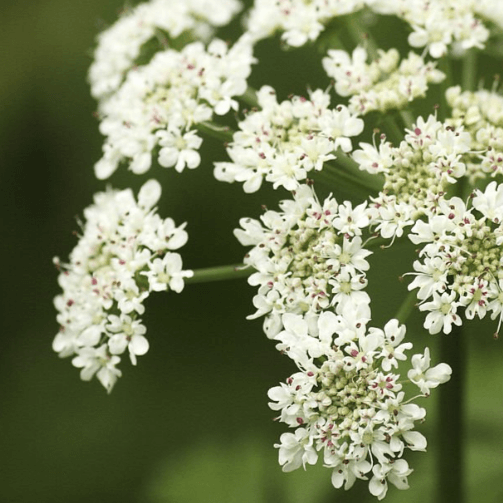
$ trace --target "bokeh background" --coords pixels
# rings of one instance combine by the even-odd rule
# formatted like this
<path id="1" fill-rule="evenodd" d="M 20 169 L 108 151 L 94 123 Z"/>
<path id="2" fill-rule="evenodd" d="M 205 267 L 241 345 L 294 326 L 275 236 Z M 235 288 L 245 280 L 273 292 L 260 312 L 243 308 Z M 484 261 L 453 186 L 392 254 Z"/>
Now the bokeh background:
<path id="1" fill-rule="evenodd" d="M 107 184 L 94 179 L 92 166 L 100 158 L 101 140 L 86 79 L 95 36 L 106 25 L 114 21 L 123 6 L 123 0 L 86 0 L 78 3 L 65 0 L 2 0 L 0 7 L 0 156 L 2 216 L 0 220 L 2 296 L 0 363 L 0 502 L 5 503 L 307 503 L 373 501 L 363 482 L 347 493 L 332 489 L 328 470 L 321 467 L 282 474 L 273 445 L 284 430 L 267 406 L 267 390 L 294 372 L 292 365 L 274 349 L 261 330 L 261 321 L 244 320 L 252 311 L 252 288 L 243 280 L 214 284 L 189 285 L 182 294 L 152 295 L 147 304 L 146 322 L 152 350 L 133 369 L 124 361 L 123 376 L 109 396 L 97 382 L 83 383 L 69 360 L 59 360 L 50 347 L 57 328 L 52 300 L 58 290 L 52 256 L 66 257 L 75 244 L 76 217 Z M 130 186 L 137 188 L 152 175 L 160 180 L 164 188 L 159 214 L 188 222 L 190 241 L 182 251 L 186 267 L 195 268 L 240 262 L 244 252 L 231 234 L 241 216 L 259 217 L 263 203 L 274 209 L 279 195 L 266 190 L 246 196 L 238 186 L 220 184 L 212 178 L 212 158 L 222 158 L 222 145 L 207 139 L 203 151 L 204 165 L 182 175 L 157 167 L 141 178 L 123 171 L 115 174 L 108 183 L 119 188 Z M 467 339 L 468 365 L 466 372 L 466 501 L 495 502 L 503 501 L 503 341 L 493 341 L 494 323 L 471 323 Z M 284 52 L 275 38 L 258 46 L 259 64 L 252 75 L 252 85 L 273 84 L 283 99 L 291 92 L 304 94 L 306 85 L 326 87 L 318 55 L 313 48 Z M 396 278 L 408 269 L 415 252 L 407 246 L 374 255 L 369 279 L 376 327 L 392 317 L 406 293 L 406 285 Z M 389 502 L 430 501 L 435 488 L 435 431 L 436 403 L 434 394 L 426 404 L 430 412 L 422 430 L 429 438 L 429 452 L 408 456 L 415 473 L 409 478 L 412 489 L 404 493 L 390 488 Z M 418 350 L 426 344 L 437 347 L 438 338 L 424 334 L 419 313 L 413 315 L 407 331 Z M 394 46 L 406 31 L 393 21 L 374 27 L 378 39 Z"/>

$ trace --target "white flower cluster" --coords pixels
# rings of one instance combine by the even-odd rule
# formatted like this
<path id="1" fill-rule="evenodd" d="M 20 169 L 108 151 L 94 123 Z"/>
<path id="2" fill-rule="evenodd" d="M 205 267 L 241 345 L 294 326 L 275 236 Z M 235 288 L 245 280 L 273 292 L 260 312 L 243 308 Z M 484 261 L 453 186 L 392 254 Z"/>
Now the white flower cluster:
<path id="1" fill-rule="evenodd" d="M 407 360 L 406 351 L 412 349 L 412 343 L 403 342 L 406 328 L 393 319 L 386 324 L 383 330 L 366 327 L 371 316 L 369 307 L 365 305 L 356 310 L 353 305 L 347 305 L 343 316 L 327 311 L 322 313 L 316 323 L 308 323 L 301 315 L 283 314 L 283 330 L 274 338 L 279 341 L 278 348 L 294 360 L 299 370 L 279 386 L 269 390 L 270 407 L 280 412 L 279 420 L 296 431 L 282 434 L 279 445 L 279 461 L 285 471 L 291 471 L 307 464 L 315 465 L 321 453 L 324 466 L 332 470 L 332 485 L 349 490 L 357 479 L 369 480 L 369 491 L 380 500 L 386 496 L 389 482 L 399 489 L 408 489 L 407 477 L 412 471 L 403 457 L 405 450 L 426 451 L 426 437 L 414 430 L 416 422 L 424 420 L 427 411 L 404 396 L 398 364 Z M 412 367 L 407 374 L 410 382 L 418 386 L 422 395 L 427 396 L 431 389 L 449 380 L 453 370 L 443 363 L 431 368 L 429 352 L 427 347 L 424 353 L 411 356 Z"/>
<path id="2" fill-rule="evenodd" d="M 239 129 L 233 136 L 233 140 L 228 146 L 227 151 L 232 161 L 215 163 L 215 176 L 218 180 L 228 182 L 244 182 L 244 192 L 254 192 L 259 189 L 264 179 L 273 184 L 274 188 L 281 186 L 289 190 L 295 190 L 311 170 L 321 170 L 325 162 L 335 159 L 335 150 L 340 149 L 344 152 L 349 152 L 352 148 L 351 137 L 357 136 L 363 131 L 364 123 L 344 106 L 338 106 L 334 109 L 330 108 L 330 97 L 328 93 L 321 90 L 309 92 L 309 99 L 297 96 L 278 104 L 275 91 L 269 86 L 263 86 L 258 93 L 258 102 L 261 109 L 248 113 L 244 120 L 239 123 Z"/>
<path id="3" fill-rule="evenodd" d="M 94 61 L 89 70 L 89 78 L 92 96 L 100 100 L 106 99 L 120 87 L 125 75 L 134 65 L 136 60 L 140 55 L 142 46 L 158 33 L 165 34 L 174 39 L 187 32 L 193 33 L 196 38 L 209 39 L 213 32 L 212 27 L 225 26 L 242 7 L 241 3 L 237 0 L 186 0 L 182 2 L 174 0 L 151 0 L 125 12 L 118 21 L 99 35 L 98 42 L 94 55 Z"/>
<path id="4" fill-rule="evenodd" d="M 467 174 L 472 184 L 478 179 L 485 178 L 488 173 L 492 177 L 503 174 L 503 97 L 495 92 L 481 89 L 475 92 L 467 91 L 462 92 L 459 86 L 448 88 L 446 96 L 449 105 L 452 109 L 452 118 L 446 122 L 456 127 L 462 126 L 472 134 L 472 143 L 471 147 L 474 153 L 467 165 Z"/>
<path id="5" fill-rule="evenodd" d="M 474 0 L 473 3 L 474 13 L 484 19 L 500 28 L 503 28 L 503 3 L 498 0 Z"/>
<path id="6" fill-rule="evenodd" d="M 416 222 L 409 236 L 412 242 L 423 246 L 420 252 L 420 259 L 414 262 L 415 279 L 409 286 L 410 290 L 418 288 L 417 296 L 422 302 L 418 309 L 428 312 L 424 325 L 431 333 L 451 333 L 453 323 L 460 326 L 462 322 L 457 310 L 464 307 L 464 314 L 467 319 L 482 318 L 490 311 L 492 320 L 499 316 L 498 332 L 500 327 L 503 314 L 503 186 L 491 181 L 484 192 L 476 191 L 472 202 L 474 207 L 469 209 L 461 199 L 456 197 L 441 202 L 436 215 L 429 218 L 427 222 L 420 220 Z"/>
<path id="7" fill-rule="evenodd" d="M 161 194 L 160 184 L 153 179 L 143 184 L 136 202 L 132 190 L 110 191 L 96 194 L 94 204 L 84 211 L 86 221 L 82 229 L 82 236 L 71 254 L 69 263 L 63 265 L 54 259 L 60 269 L 59 282 L 64 292 L 55 298 L 55 303 L 60 330 L 53 341 L 53 348 L 62 357 L 73 356 L 72 365 L 81 369 L 81 379 L 90 380 L 95 374 L 105 388 L 110 392 L 121 372 L 117 367 L 120 361 L 120 355 L 128 351 L 132 364 L 136 365 L 136 357 L 145 354 L 150 346 L 144 336 L 146 329 L 139 318 L 145 311 L 143 303 L 152 291 L 172 290 L 176 292 L 182 291 L 185 277 L 192 277 L 192 271 L 183 271 L 181 255 L 172 251 L 184 245 L 188 237 L 183 225 L 177 228 L 171 218 L 161 219 L 155 212 L 154 207 Z"/>
<path id="8" fill-rule="evenodd" d="M 353 208 L 348 200 L 339 205 L 331 195 L 320 204 L 312 189 L 304 184 L 295 192 L 293 200 L 285 200 L 280 203 L 281 212 L 267 211 L 261 218 L 262 222 L 247 218 L 240 220 L 241 229 L 235 229 L 235 235 L 244 246 L 255 246 L 246 256 L 244 262 L 257 270 L 249 279 L 249 284 L 260 287 L 253 301 L 257 310 L 251 319 L 266 315 L 264 330 L 271 339 L 281 330 L 281 315 L 285 313 L 305 314 L 316 317 L 320 312 L 333 306 L 340 312 L 348 302 L 355 305 L 371 302 L 364 288 L 368 285 L 364 272 L 370 268 L 366 258 L 372 253 L 363 247 L 361 235 L 364 228 L 368 226 L 369 220 L 365 203 Z"/>
<path id="9" fill-rule="evenodd" d="M 114 172 L 121 161 L 128 159 L 130 170 L 138 174 L 146 172 L 152 164 L 152 152 L 156 146 L 160 147 L 158 162 L 165 167 L 173 167 L 180 172 L 186 167 L 195 169 L 200 163 L 198 149 L 202 140 L 194 131 L 194 125 L 211 119 L 213 114 L 224 115 L 231 109 L 237 110 L 238 104 L 232 97 L 242 95 L 248 86 L 246 80 L 251 71 L 251 65 L 254 61 L 251 42 L 248 37 L 244 36 L 230 48 L 222 40 L 214 39 L 206 49 L 200 41 L 185 46 L 181 52 L 170 49 L 157 53 L 148 64 L 129 72 L 124 83 L 119 90 L 101 105 L 100 112 L 103 117 L 99 130 L 107 137 L 103 149 L 105 154 L 95 167 L 97 177 L 103 179 L 108 177 Z"/>
<path id="10" fill-rule="evenodd" d="M 353 151 L 353 158 L 359 165 L 360 169 L 372 173 L 383 173 L 385 178 L 384 188 L 377 198 L 372 198 L 373 208 L 372 222 L 377 224 L 377 230 L 385 239 L 402 235 L 404 226 L 412 225 L 422 214 L 432 214 L 444 197 L 447 187 L 465 174 L 466 168 L 464 157 L 471 149 L 471 135 L 460 127 L 456 129 L 437 120 L 435 116 L 430 115 L 426 121 L 419 117 L 412 130 L 408 130 L 404 140 L 395 148 L 384 138 L 378 147 L 367 143 L 360 143 L 361 150 Z"/>
<path id="11" fill-rule="evenodd" d="M 214 163 L 216 180 L 243 183 L 244 193 L 256 192 L 266 183 L 294 194 L 280 203 L 278 211 L 266 210 L 260 219 L 242 218 L 234 234 L 248 250 L 243 268 L 254 269 L 247 282 L 257 288 L 251 319 L 263 317 L 264 333 L 276 342 L 276 348 L 293 360 L 298 370 L 286 382 L 269 390 L 270 406 L 290 429 L 276 445 L 284 472 L 319 461 L 331 470 L 333 487 L 349 489 L 357 479 L 367 480 L 370 493 L 383 500 L 390 484 L 406 490 L 411 469 L 404 457 L 406 450 L 425 451 L 427 439 L 414 429 L 427 412 L 405 394 L 416 386 L 422 398 L 450 378 L 452 370 L 446 363 L 431 367 L 429 349 L 408 358 L 413 343 L 405 342 L 405 327 L 393 318 L 382 329 L 369 327 L 371 316 L 367 279 L 372 238 L 394 239 L 408 233 L 410 240 L 420 247 L 409 290 L 418 289 L 419 309 L 427 312 L 424 326 L 430 333 L 449 332 L 465 318 L 499 317 L 498 332 L 503 319 L 503 184 L 490 183 L 484 191 L 475 191 L 469 207 L 449 189 L 464 176 L 472 183 L 479 178 L 503 174 L 503 99 L 493 91 L 464 92 L 453 86 L 445 94 L 453 115 L 443 123 L 434 115 L 419 119 L 402 133 L 389 115 L 382 128 L 393 133 L 394 145 L 383 133 L 378 143 L 362 143 L 353 151 L 353 139 L 364 133 L 363 115 L 406 109 L 413 100 L 426 96 L 430 86 L 446 79 L 433 59 L 484 47 L 490 35 L 485 19 L 503 27 L 503 2 L 487 0 L 255 0 L 245 20 L 246 31 L 232 46 L 213 36 L 214 28 L 226 25 L 242 6 L 240 0 L 151 0 L 128 11 L 117 23 L 100 35 L 89 77 L 93 96 L 97 98 L 101 132 L 105 137 L 102 158 L 94 165 L 97 178 L 109 178 L 122 163 L 137 175 L 147 172 L 154 161 L 178 172 L 199 167 L 203 133 L 230 138 L 212 118 L 239 111 L 238 97 L 253 108 L 235 115 L 239 123 L 226 147 L 228 160 Z M 85 381 L 95 376 L 109 392 L 122 372 L 117 368 L 124 353 L 133 364 L 150 349 L 142 319 L 145 299 L 154 291 L 181 291 L 194 271 L 183 270 L 181 256 L 174 252 L 188 241 L 184 226 L 159 217 L 155 207 L 162 192 L 159 183 L 152 179 L 143 185 L 136 199 L 130 189 L 96 194 L 94 204 L 86 209 L 82 235 L 67 265 L 56 260 L 62 292 L 55 300 L 60 328 L 52 347 L 62 357 L 70 357 Z M 252 49 L 259 40 L 279 33 L 284 44 L 295 48 L 315 40 L 328 25 L 330 31 L 319 46 L 334 42 L 340 22 L 329 24 L 334 17 L 349 15 L 343 33 L 362 40 L 359 23 L 373 19 L 375 14 L 396 15 L 410 25 L 409 46 L 424 49 L 422 55 L 411 52 L 402 60 L 397 49 L 379 49 L 329 50 L 322 64 L 336 91 L 349 104 L 331 106 L 330 90 L 317 89 L 280 101 L 274 88 L 265 84 L 257 93 L 246 84 L 255 60 Z M 310 174 L 364 196 L 360 205 L 330 195 L 321 201 L 313 190 Z M 194 273 L 198 279 L 223 279 L 231 267 Z M 462 63 L 464 77 L 469 76 L 475 62 L 470 52 Z M 411 294 L 398 312 L 403 316 L 416 296 Z M 409 126 L 410 109 L 399 113 Z M 346 47 L 338 37 L 335 46 Z"/>
<path id="12" fill-rule="evenodd" d="M 361 0 L 312 0 L 308 2 L 304 0 L 256 0 L 249 14 L 247 29 L 256 40 L 268 37 L 278 31 L 282 32 L 282 40 L 288 45 L 295 47 L 303 46 L 306 42 L 316 40 L 327 22 L 336 17 L 352 13 L 362 8 L 365 2 Z"/>
<path id="13" fill-rule="evenodd" d="M 450 47 L 459 53 L 474 47 L 483 48 L 490 34 L 489 29 L 483 24 L 485 20 L 503 27 L 503 6 L 499 0 L 420 0 L 313 0 L 309 1 L 299 0 L 255 0 L 254 5 L 249 14 L 247 25 L 248 30 L 255 39 L 259 40 L 270 36 L 277 32 L 281 32 L 281 38 L 287 45 L 295 47 L 302 46 L 307 42 L 316 40 L 329 21 L 336 17 L 353 13 L 367 6 L 376 14 L 394 15 L 406 21 L 413 29 L 408 38 L 409 45 L 418 48 L 425 47 L 432 57 L 439 58 L 447 53 Z"/>
<path id="14" fill-rule="evenodd" d="M 388 15 L 396 15 L 409 23 L 413 31 L 408 38 L 409 43 L 413 48 L 425 47 L 433 58 L 439 58 L 445 55 L 451 45 L 459 52 L 463 52 L 473 47 L 483 48 L 489 36 L 489 31 L 477 16 L 489 14 L 492 6 L 501 12 L 501 7 L 498 0 L 487 0 L 479 13 L 477 6 L 479 2 L 473 0 L 366 0 L 367 5 L 375 12 Z M 490 14 L 487 18 L 492 19 Z"/>
<path id="15" fill-rule="evenodd" d="M 370 63 L 367 63 L 368 55 L 366 49 L 358 46 L 351 55 L 342 50 L 328 50 L 328 56 L 322 60 L 324 69 L 329 76 L 335 79 L 335 90 L 339 95 L 344 97 L 351 96 L 348 107 L 350 112 L 364 115 L 372 111 L 380 111 L 385 113 L 391 109 L 400 109 L 406 107 L 408 103 L 419 97 L 424 97 L 430 83 L 440 83 L 445 77 L 444 73 L 436 69 L 436 64 L 432 62 L 426 63 L 422 57 L 412 52 L 399 64 L 399 52 L 395 49 L 384 51 L 379 49 L 377 58 Z"/>

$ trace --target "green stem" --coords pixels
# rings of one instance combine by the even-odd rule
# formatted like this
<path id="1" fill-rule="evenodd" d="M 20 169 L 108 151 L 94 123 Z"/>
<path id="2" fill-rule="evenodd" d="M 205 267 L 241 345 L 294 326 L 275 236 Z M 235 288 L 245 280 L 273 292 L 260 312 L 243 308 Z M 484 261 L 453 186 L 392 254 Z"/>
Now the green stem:
<path id="1" fill-rule="evenodd" d="M 368 180 L 362 177 L 362 178 L 336 164 L 326 163 L 324 166 L 323 170 L 328 172 L 336 180 L 341 178 L 363 189 L 367 192 L 367 195 L 376 195 L 381 189 L 382 191 L 383 184 L 379 178 L 374 175 L 375 180 Z"/>
<path id="2" fill-rule="evenodd" d="M 437 444 L 438 449 L 437 468 L 437 502 L 454 501 L 458 503 L 463 503 L 465 494 L 463 485 L 464 479 L 464 466 L 463 447 L 466 441 L 464 437 L 464 387 L 466 367 L 466 358 L 463 337 L 464 333 L 462 326 L 454 326 L 450 335 L 440 335 L 440 360 L 450 365 L 453 372 L 449 382 L 441 386 L 438 394 L 439 406 L 439 415 Z M 455 189 L 458 196 L 463 197 L 469 188 L 466 179 L 462 178 L 457 183 Z"/>
<path id="3" fill-rule="evenodd" d="M 376 238 L 369 239 L 366 243 L 364 247 L 369 250 L 381 248 L 380 249 L 391 247 L 392 239 L 389 238 L 375 237 Z M 404 235 L 402 237 L 394 239 L 392 246 L 395 248 L 402 245 L 411 243 Z"/>
<path id="4" fill-rule="evenodd" d="M 210 122 L 195 123 L 194 125 L 200 133 L 213 137 L 226 143 L 231 142 L 233 138 L 233 131 L 229 127 L 220 125 Z"/>
<path id="5" fill-rule="evenodd" d="M 412 113 L 409 109 L 402 109 L 404 110 L 399 110 L 399 114 L 403 122 L 404 126 L 408 129 L 412 129 L 413 125 L 415 121 L 414 117 Z"/>
<path id="6" fill-rule="evenodd" d="M 342 189 L 344 193 L 358 199 L 368 199 L 369 195 L 369 189 L 363 187 L 360 183 L 356 182 L 353 179 L 349 179 L 342 174 L 331 171 L 329 171 L 326 166 L 323 170 L 311 172 L 310 175 L 314 180 L 326 184 L 331 190 L 338 189 Z"/>
<path id="7" fill-rule="evenodd" d="M 400 145 L 401 142 L 404 138 L 404 132 L 398 125 L 394 117 L 388 112 L 384 115 L 383 120 L 383 124 L 385 128 L 385 132 L 389 140 L 396 146 Z"/>
<path id="8" fill-rule="evenodd" d="M 245 92 L 245 93 L 240 96 L 237 97 L 245 103 L 252 108 L 260 108 L 259 103 L 257 97 L 257 92 L 254 88 L 248 87 Z"/>
<path id="9" fill-rule="evenodd" d="M 213 267 L 209 268 L 195 269 L 193 277 L 184 279 L 185 283 L 188 284 L 219 281 L 239 279 L 247 277 L 254 271 L 252 267 L 247 267 L 242 264 L 238 264 L 234 265 L 230 265 Z"/>
<path id="10" fill-rule="evenodd" d="M 469 49 L 466 53 L 463 59 L 462 72 L 462 83 L 463 91 L 474 91 L 476 83 L 475 81 L 476 73 L 476 51 L 473 49 Z"/>
<path id="11" fill-rule="evenodd" d="M 378 47 L 371 35 L 367 32 L 362 29 L 360 23 L 360 16 L 357 14 L 352 16 L 348 17 L 347 21 L 346 26 L 351 37 L 356 45 L 363 45 L 366 49 L 368 53 L 372 60 L 376 59 L 378 55 L 377 51 Z"/>
<path id="12" fill-rule="evenodd" d="M 372 174 L 360 169 L 357 163 L 349 156 L 340 150 L 336 151 L 336 158 L 334 162 L 335 167 L 340 171 L 342 167 L 346 173 L 352 174 L 355 179 L 366 187 L 374 191 L 380 192 L 382 190 L 384 183 L 384 179 L 379 175 Z"/>
<path id="13" fill-rule="evenodd" d="M 466 443 L 466 439 L 464 435 L 464 413 L 466 358 L 463 337 L 463 328 L 454 326 L 451 335 L 440 335 L 440 360 L 449 364 L 453 371 L 451 380 L 440 387 L 438 395 L 440 419 L 438 423 L 437 438 L 438 457 L 437 462 L 437 503 L 443 503 L 449 501 L 460 503 L 465 501 L 465 490 L 464 457 L 463 448 Z"/>
<path id="14" fill-rule="evenodd" d="M 333 49 L 344 50 L 342 51 L 350 52 L 341 37 L 339 37 L 340 28 L 337 26 L 330 29 L 326 29 L 316 41 L 316 45 L 317 49 L 320 54 L 325 55 L 329 50 Z"/>
<path id="15" fill-rule="evenodd" d="M 447 77 L 441 82 L 440 87 L 441 96 L 440 97 L 439 120 L 444 121 L 448 117 L 450 110 L 446 97 L 446 92 L 448 88 L 452 87 L 453 83 L 453 75 L 451 66 L 451 62 L 448 57 L 449 56 L 445 56 L 440 59 L 438 66 L 440 70 L 444 72 Z"/>
<path id="16" fill-rule="evenodd" d="M 412 290 L 408 294 L 405 298 L 399 309 L 394 317 L 396 319 L 401 323 L 404 324 L 412 312 L 417 302 L 417 298 L 416 291 Z"/>

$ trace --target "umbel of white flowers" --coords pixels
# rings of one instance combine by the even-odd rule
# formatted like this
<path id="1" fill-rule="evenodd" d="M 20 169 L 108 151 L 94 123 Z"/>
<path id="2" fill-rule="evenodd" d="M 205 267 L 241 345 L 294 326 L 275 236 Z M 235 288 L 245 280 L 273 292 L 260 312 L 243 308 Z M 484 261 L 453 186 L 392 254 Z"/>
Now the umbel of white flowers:
<path id="1" fill-rule="evenodd" d="M 282 212 L 268 211 L 262 217 L 263 227 L 259 221 L 248 219 L 241 219 L 242 229 L 236 229 L 235 234 L 243 245 L 255 245 L 245 258 L 245 263 L 258 271 L 249 277 L 249 284 L 260 287 L 253 301 L 257 311 L 250 319 L 265 315 L 264 330 L 271 339 L 282 329 L 281 314 L 286 313 L 302 314 L 308 317 L 314 317 L 333 306 L 339 311 L 347 304 L 369 303 L 370 299 L 364 289 L 367 284 L 365 272 L 369 267 L 366 257 L 372 253 L 362 247 L 361 229 L 369 225 L 368 211 L 365 203 L 353 208 L 349 202 L 339 205 L 331 195 L 323 203 L 319 203 L 312 188 L 304 185 L 297 190 L 293 200 L 282 201 Z"/>
<path id="2" fill-rule="evenodd" d="M 388 481 L 400 489 L 408 489 L 407 477 L 412 471 L 402 456 L 406 450 L 426 451 L 426 438 L 414 429 L 414 422 L 425 419 L 426 410 L 411 402 L 419 396 L 406 399 L 400 382 L 399 370 L 407 359 L 405 351 L 412 349 L 412 343 L 404 343 L 405 326 L 400 326 L 397 320 L 390 320 L 383 329 L 366 328 L 371 315 L 368 303 L 357 305 L 347 303 L 340 316 L 327 310 L 319 316 L 317 323 L 310 324 L 299 315 L 283 314 L 284 330 L 274 338 L 280 342 L 276 347 L 293 359 L 299 370 L 278 387 L 269 390 L 270 408 L 281 411 L 279 419 L 296 431 L 283 434 L 278 445 L 280 463 L 286 472 L 308 464 L 315 464 L 322 452 L 324 466 L 332 470 L 332 484 L 337 488 L 350 489 L 357 478 L 367 480 L 370 475 L 369 491 L 380 500 L 386 495 Z M 420 396 L 428 396 L 430 389 L 450 380 L 451 368 L 443 363 L 431 368 L 429 352 L 427 347 L 423 354 L 412 355 L 412 367 L 407 374 L 410 381 L 420 389 Z"/>
<path id="3" fill-rule="evenodd" d="M 124 352 L 128 351 L 132 364 L 136 365 L 137 357 L 145 354 L 150 346 L 145 336 L 146 330 L 140 317 L 145 311 L 143 302 L 152 291 L 172 290 L 180 293 L 184 286 L 184 278 L 192 276 L 192 271 L 183 271 L 181 255 L 172 251 L 178 249 L 186 243 L 188 237 L 183 225 L 177 228 L 171 218 L 161 219 L 156 213 L 154 207 L 161 194 L 161 186 L 156 180 L 150 180 L 143 185 L 136 201 L 130 189 L 96 194 L 94 204 L 84 211 L 86 221 L 81 230 L 81 236 L 66 265 L 55 260 L 60 269 L 59 282 L 64 292 L 55 298 L 60 330 L 53 342 L 53 348 L 62 357 L 73 356 L 72 364 L 81 369 L 81 379 L 88 380 L 95 375 L 109 392 L 122 372 L 117 367 Z"/>
<path id="4" fill-rule="evenodd" d="M 244 33 L 232 44 L 214 37 L 244 6 L 237 0 L 151 0 L 126 11 L 116 23 L 99 35 L 89 76 L 92 95 L 97 99 L 101 133 L 105 136 L 102 156 L 95 165 L 95 176 L 104 180 L 123 167 L 138 175 L 160 168 L 194 169 L 202 164 L 200 150 L 206 134 L 225 140 L 227 157 L 214 164 L 216 180 L 243 184 L 244 193 L 257 192 L 264 184 L 293 193 L 277 210 L 267 210 L 258 220 L 242 216 L 235 237 L 250 249 L 243 260 L 251 285 L 258 288 L 253 301 L 256 310 L 249 318 L 264 317 L 264 332 L 297 367 L 297 372 L 269 392 L 270 406 L 291 430 L 280 437 L 279 461 L 286 472 L 322 460 L 332 472 L 332 485 L 349 489 L 357 478 L 369 480 L 369 491 L 379 499 L 386 497 L 388 483 L 405 490 L 411 469 L 404 457 L 407 450 L 426 450 L 426 439 L 414 428 L 427 411 L 413 402 L 450 378 L 451 368 L 443 363 L 430 367 L 429 348 L 408 358 L 405 326 L 393 318 L 382 329 L 372 327 L 367 275 L 376 237 L 390 246 L 405 236 L 420 247 L 409 289 L 416 290 L 420 310 L 426 312 L 424 326 L 430 333 L 449 332 L 464 319 L 486 316 L 503 319 L 503 187 L 494 182 L 472 193 L 471 202 L 463 201 L 460 179 L 479 184 L 503 172 L 503 99 L 493 90 L 470 91 L 457 85 L 444 90 L 451 117 L 414 114 L 409 106 L 429 93 L 431 86 L 449 81 L 435 60 L 484 46 L 503 26 L 503 3 L 495 0 L 322 0 L 257 0 L 243 18 Z M 85 211 L 78 243 L 66 264 L 56 259 L 62 293 L 55 298 L 59 328 L 52 348 L 79 368 L 84 381 L 96 376 L 109 392 L 121 374 L 118 365 L 126 352 L 133 364 L 148 351 L 143 302 L 154 291 L 181 291 L 193 271 L 183 269 L 178 249 L 188 240 L 185 228 L 155 212 L 162 186 L 152 179 L 144 183 L 136 198 L 130 189 L 102 191 Z M 359 13 L 363 8 L 368 19 L 379 14 L 399 16 L 409 27 L 410 52 L 401 60 L 396 48 L 379 49 L 357 37 L 352 51 L 330 48 L 319 61 L 327 76 L 321 87 L 283 100 L 266 81 L 258 91 L 248 88 L 256 43 L 278 33 L 285 46 L 296 47 L 316 41 L 335 17 Z M 320 201 L 311 179 L 334 186 L 359 190 L 360 204 L 331 195 Z M 383 130 L 370 144 L 361 138 L 372 130 L 377 115 L 385 119 Z M 237 119 L 233 130 L 213 122 L 224 116 Z M 406 398 L 405 381 L 419 388 L 419 397 Z M 397 125 L 390 111 L 404 123 Z"/>

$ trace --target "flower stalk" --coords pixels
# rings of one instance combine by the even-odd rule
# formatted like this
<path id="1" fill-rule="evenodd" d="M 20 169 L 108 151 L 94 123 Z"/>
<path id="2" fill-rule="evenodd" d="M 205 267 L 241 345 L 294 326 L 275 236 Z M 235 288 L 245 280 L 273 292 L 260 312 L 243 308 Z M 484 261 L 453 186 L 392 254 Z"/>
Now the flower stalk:
<path id="1" fill-rule="evenodd" d="M 476 86 L 477 57 L 475 49 L 471 49 L 466 51 L 462 61 L 462 86 L 465 91 L 474 91 Z"/>
<path id="2" fill-rule="evenodd" d="M 212 122 L 202 122 L 194 125 L 197 130 L 201 133 L 209 136 L 221 141 L 225 143 L 231 142 L 233 137 L 233 131 L 227 126 L 219 125 Z"/>
<path id="3" fill-rule="evenodd" d="M 458 503 L 466 502 L 465 471 L 466 438 L 465 433 L 466 371 L 466 353 L 463 327 L 454 327 L 451 335 L 441 335 L 440 340 L 440 359 L 450 365 L 453 370 L 453 374 L 450 382 L 441 388 L 438 396 L 439 418 L 436 442 L 438 450 L 437 461 L 437 478 L 436 499 L 437 503 L 442 503 L 446 501 L 454 501 Z"/>
<path id="4" fill-rule="evenodd" d="M 394 318 L 398 320 L 401 323 L 405 323 L 409 317 L 412 313 L 417 303 L 417 296 L 415 291 L 410 291 L 407 295 L 396 313 Z"/>
<path id="5" fill-rule="evenodd" d="M 253 271 L 252 269 L 242 264 L 237 264 L 233 265 L 228 265 L 197 269 L 193 270 L 193 276 L 185 280 L 185 284 L 203 283 L 219 281 L 234 280 L 248 277 Z"/>

